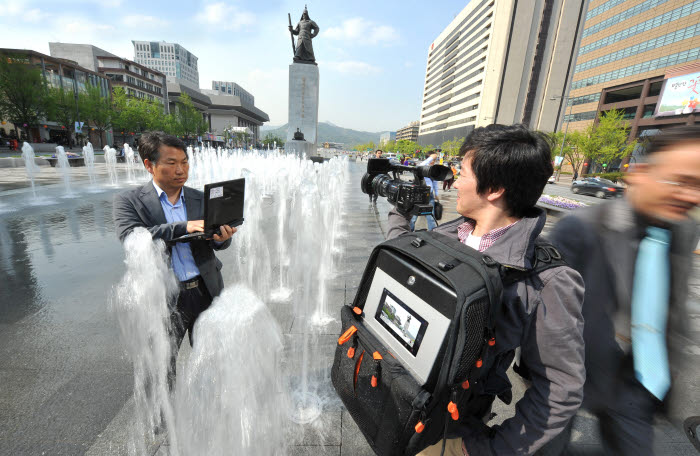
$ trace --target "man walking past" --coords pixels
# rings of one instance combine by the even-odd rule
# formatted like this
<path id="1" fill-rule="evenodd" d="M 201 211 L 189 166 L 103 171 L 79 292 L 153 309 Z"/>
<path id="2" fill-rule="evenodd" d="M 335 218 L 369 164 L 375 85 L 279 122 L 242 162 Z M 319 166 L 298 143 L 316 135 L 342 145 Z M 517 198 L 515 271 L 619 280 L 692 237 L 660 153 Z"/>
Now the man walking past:
<path id="1" fill-rule="evenodd" d="M 689 211 L 700 203 L 700 126 L 670 128 L 654 138 L 648 151 L 648 164 L 638 164 L 628 172 L 626 197 L 579 210 L 558 222 L 550 236 L 568 263 L 583 276 L 586 286 L 583 313 L 585 321 L 586 364 L 587 374 L 584 405 L 598 417 L 605 454 L 620 456 L 653 455 L 653 419 L 656 412 L 673 411 L 679 400 L 687 399 L 673 394 L 673 378 L 682 368 L 682 349 L 689 344 L 685 336 L 688 316 L 686 302 L 693 250 L 697 244 L 698 224 L 689 217 Z M 561 438 L 566 444 L 571 431 L 570 426 Z"/>

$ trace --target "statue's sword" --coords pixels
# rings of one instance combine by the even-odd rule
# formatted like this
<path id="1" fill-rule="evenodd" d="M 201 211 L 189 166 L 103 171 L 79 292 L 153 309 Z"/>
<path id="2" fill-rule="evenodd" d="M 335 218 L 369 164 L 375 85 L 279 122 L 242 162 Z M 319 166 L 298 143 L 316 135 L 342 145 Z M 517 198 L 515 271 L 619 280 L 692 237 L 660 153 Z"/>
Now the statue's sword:
<path id="1" fill-rule="evenodd" d="M 292 44 L 293 54 L 295 54 L 296 50 L 295 44 L 294 41 L 293 33 L 290 29 L 290 35 Z M 291 17 L 290 13 L 288 13 L 289 27 L 291 28 L 292 26 Z"/>

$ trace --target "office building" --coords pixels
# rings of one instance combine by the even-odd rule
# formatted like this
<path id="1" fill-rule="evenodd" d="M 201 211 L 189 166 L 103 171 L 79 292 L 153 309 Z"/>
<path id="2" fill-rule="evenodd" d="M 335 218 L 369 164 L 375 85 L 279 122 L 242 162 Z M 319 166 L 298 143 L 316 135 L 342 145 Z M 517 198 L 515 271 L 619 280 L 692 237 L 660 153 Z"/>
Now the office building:
<path id="1" fill-rule="evenodd" d="M 160 72 L 166 75 L 167 81 L 186 85 L 191 88 L 195 89 L 199 89 L 198 58 L 180 45 L 176 43 L 140 41 L 132 41 L 134 48 L 134 61 L 149 68 Z"/>
<path id="2" fill-rule="evenodd" d="M 700 109 L 696 108 L 700 90 L 695 86 L 700 79 L 700 0 L 592 0 L 589 6 L 570 93 L 570 106 L 565 119 L 570 130 L 582 129 L 593 123 L 600 113 L 614 108 L 622 109 L 631 126 L 630 140 L 674 125 L 691 124 L 700 121 Z"/>
<path id="3" fill-rule="evenodd" d="M 95 46 L 87 44 L 76 44 L 49 42 L 51 56 L 72 60 L 76 62 L 83 67 L 104 75 L 111 80 L 112 89 L 122 87 L 129 96 L 157 102 L 163 105 L 166 113 L 168 105 L 166 79 L 163 73 L 148 68 L 135 62 L 117 56 Z"/>
<path id="4" fill-rule="evenodd" d="M 534 129 L 553 131 L 561 121 L 565 107 L 562 98 L 566 95 L 573 72 L 573 62 L 583 28 L 587 0 L 534 0 L 526 2 L 514 0 L 472 0 L 466 6 L 429 46 L 420 120 L 419 143 L 437 145 L 447 140 L 464 137 L 476 127 L 497 123 L 507 124 L 522 123 Z"/>
<path id="5" fill-rule="evenodd" d="M 380 145 L 386 144 L 387 142 L 396 140 L 396 132 L 385 132 L 381 134 L 380 135 L 380 142 L 379 140 Z"/>
<path id="6" fill-rule="evenodd" d="M 111 90 L 110 80 L 104 75 L 79 65 L 76 61 L 47 55 L 31 50 L 9 49 L 0 49 L 0 53 L 13 61 L 32 65 L 40 69 L 48 88 L 62 89 L 67 92 L 71 93 L 76 97 L 87 90 L 87 86 L 98 87 L 102 96 L 109 97 Z M 51 119 L 46 119 L 37 126 L 30 129 L 29 140 L 35 142 L 50 142 L 62 144 L 68 144 L 69 137 L 71 132 Z M 107 132 L 101 139 L 96 131 L 92 130 L 86 125 L 78 131 L 94 144 L 111 142 L 111 138 Z M 8 134 L 15 127 L 7 121 L 3 126 Z"/>
<path id="7" fill-rule="evenodd" d="M 176 112 L 178 101 L 183 94 L 188 94 L 195 108 L 199 110 L 209 126 L 209 135 L 205 139 L 218 142 L 223 141 L 224 132 L 228 130 L 247 133 L 249 137 L 248 144 L 257 144 L 260 140 L 260 127 L 265 122 L 269 122 L 269 115 L 253 105 L 245 103 L 237 96 L 221 94 L 218 90 L 199 89 L 195 90 L 188 85 L 174 82 L 168 82 L 168 96 L 171 112 Z"/>
<path id="8" fill-rule="evenodd" d="M 408 125 L 397 130 L 396 135 L 396 140 L 407 140 L 417 142 L 418 138 L 420 122 L 415 120 Z"/>
<path id="9" fill-rule="evenodd" d="M 212 81 L 212 90 L 218 91 L 220 95 L 229 95 L 238 96 L 243 104 L 254 105 L 254 96 L 240 86 L 234 82 L 220 81 Z"/>

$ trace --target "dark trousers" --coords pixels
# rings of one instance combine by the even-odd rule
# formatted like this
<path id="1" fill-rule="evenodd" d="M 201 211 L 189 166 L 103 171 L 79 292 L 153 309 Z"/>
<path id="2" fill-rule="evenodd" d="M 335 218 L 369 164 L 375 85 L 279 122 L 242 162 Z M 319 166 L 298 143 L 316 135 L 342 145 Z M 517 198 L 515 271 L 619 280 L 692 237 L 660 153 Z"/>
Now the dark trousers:
<path id="1" fill-rule="evenodd" d="M 176 308 L 172 311 L 170 316 L 171 322 L 170 336 L 172 345 L 172 352 L 168 376 L 168 381 L 171 392 L 175 386 L 176 364 L 177 355 L 181 344 L 187 331 L 189 332 L 190 345 L 193 343 L 193 328 L 198 316 L 210 306 L 213 299 L 207 289 L 201 277 L 198 277 L 198 286 L 191 288 L 186 288 L 186 282 L 181 283 L 181 288 L 177 299 Z"/>
<path id="2" fill-rule="evenodd" d="M 590 404 L 588 408 L 598 419 L 598 424 L 602 442 L 602 450 L 583 453 L 573 451 L 568 445 L 571 437 L 573 418 L 561 433 L 535 454 L 539 456 L 577 455 L 582 454 L 588 455 L 644 456 L 653 454 L 653 420 L 655 412 L 659 409 L 660 402 L 654 397 L 640 384 L 634 380 L 629 380 L 625 385 L 615 389 L 617 393 L 613 403 L 607 405 L 597 404 Z"/>

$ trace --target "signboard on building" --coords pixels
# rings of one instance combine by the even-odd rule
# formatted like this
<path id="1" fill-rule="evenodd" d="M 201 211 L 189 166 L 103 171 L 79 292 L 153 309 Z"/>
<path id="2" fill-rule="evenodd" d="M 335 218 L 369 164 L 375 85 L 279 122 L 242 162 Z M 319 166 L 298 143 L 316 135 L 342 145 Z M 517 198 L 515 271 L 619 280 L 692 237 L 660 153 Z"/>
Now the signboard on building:
<path id="1" fill-rule="evenodd" d="M 665 80 L 663 88 L 656 106 L 655 117 L 672 116 L 690 114 L 694 112 L 700 112 L 700 105 L 697 103 L 700 98 L 700 72 L 697 72 L 671 78 Z"/>

